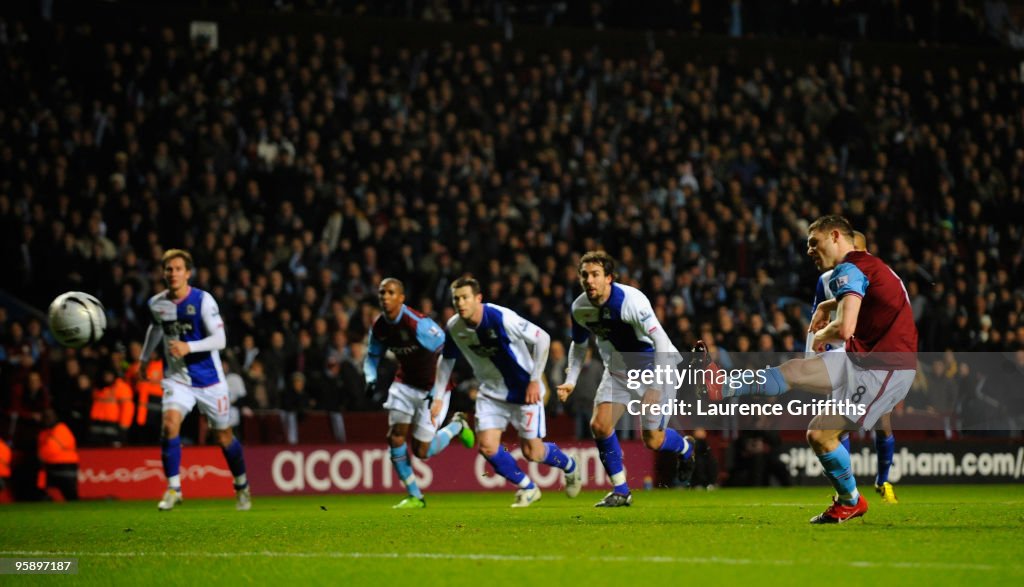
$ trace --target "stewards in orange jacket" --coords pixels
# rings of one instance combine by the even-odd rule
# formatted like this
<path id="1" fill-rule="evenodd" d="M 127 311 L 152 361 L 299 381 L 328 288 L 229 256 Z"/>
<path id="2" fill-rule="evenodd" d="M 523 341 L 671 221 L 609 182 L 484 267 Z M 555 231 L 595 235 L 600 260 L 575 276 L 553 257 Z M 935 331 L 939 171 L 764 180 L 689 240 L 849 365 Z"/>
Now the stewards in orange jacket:
<path id="1" fill-rule="evenodd" d="M 11 468 L 12 452 L 9 446 L 5 443 L 3 439 L 0 439 L 0 504 L 12 501 L 11 493 L 7 486 L 8 481 L 11 475 Z"/>
<path id="2" fill-rule="evenodd" d="M 124 377 L 133 389 L 136 402 L 135 418 L 134 422 L 137 428 L 137 434 L 134 440 L 157 442 L 159 438 L 161 419 L 163 390 L 160 382 L 163 377 L 163 360 L 158 358 L 148 363 L 146 374 L 140 374 L 141 363 L 137 361 L 131 364 L 126 371 Z"/>
<path id="3" fill-rule="evenodd" d="M 62 422 L 57 422 L 54 414 L 51 409 L 46 416 L 46 423 L 50 425 L 40 432 L 38 438 L 38 457 L 43 467 L 39 474 L 38 485 L 39 489 L 55 488 L 59 490 L 65 500 L 72 501 L 78 499 L 77 482 L 79 456 L 77 452 L 76 441 L 70 429 Z"/>
<path id="4" fill-rule="evenodd" d="M 127 430 L 131 425 L 134 418 L 134 408 L 132 388 L 124 379 L 115 376 L 112 370 L 106 369 L 103 373 L 103 382 L 105 386 L 94 389 L 93 394 L 93 402 L 90 415 L 91 424 L 90 431 L 93 439 L 102 444 L 112 444 L 118 447 Z"/>

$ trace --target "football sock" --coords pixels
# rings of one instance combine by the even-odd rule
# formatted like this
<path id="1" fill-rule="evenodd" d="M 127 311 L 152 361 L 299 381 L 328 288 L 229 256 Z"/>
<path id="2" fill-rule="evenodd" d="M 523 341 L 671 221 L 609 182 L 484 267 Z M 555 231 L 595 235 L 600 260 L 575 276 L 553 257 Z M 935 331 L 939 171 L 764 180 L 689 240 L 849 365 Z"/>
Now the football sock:
<path id="1" fill-rule="evenodd" d="M 534 486 L 532 482 L 529 478 L 519 467 L 512 455 L 502 446 L 494 456 L 485 456 L 486 460 L 490 463 L 495 472 L 517 486 L 524 489 L 528 489 Z"/>
<path id="2" fill-rule="evenodd" d="M 181 444 L 180 437 L 176 437 L 169 439 L 163 439 L 161 454 L 163 467 L 165 475 L 168 481 L 168 487 L 178 490 L 181 486 L 180 481 Z"/>
<path id="3" fill-rule="evenodd" d="M 846 449 L 848 453 L 851 452 L 850 436 L 847 432 L 840 437 L 840 442 Z"/>
<path id="4" fill-rule="evenodd" d="M 569 457 L 554 443 L 545 443 L 546 450 L 543 463 L 552 467 L 561 469 L 568 473 L 572 473 L 575 469 L 575 461 Z"/>
<path id="5" fill-rule="evenodd" d="M 398 447 L 391 447 L 390 452 L 391 460 L 395 469 L 398 474 L 401 481 L 406 488 L 409 495 L 415 498 L 422 499 L 423 495 L 418 487 L 414 473 L 408 456 L 407 445 L 404 443 Z"/>
<path id="6" fill-rule="evenodd" d="M 723 397 L 734 397 L 751 395 L 766 396 L 777 396 L 788 392 L 790 388 L 778 367 L 773 367 L 763 371 L 766 381 L 762 383 L 756 382 L 745 382 L 740 379 L 730 379 L 725 382 L 722 391 Z"/>
<path id="7" fill-rule="evenodd" d="M 234 485 L 235 489 L 241 489 L 247 486 L 246 469 L 243 453 L 243 447 L 237 438 L 233 438 L 231 443 L 227 447 L 223 447 L 222 451 L 234 478 Z"/>
<path id="8" fill-rule="evenodd" d="M 611 435 L 604 439 L 597 439 L 596 442 L 600 458 L 608 475 L 614 487 L 614 492 L 627 496 L 630 492 L 626 479 L 622 458 L 621 448 L 615 431 Z"/>
<path id="9" fill-rule="evenodd" d="M 674 429 L 666 428 L 663 442 L 658 450 L 665 452 L 672 452 L 680 454 L 685 458 L 689 458 L 693 453 L 693 447 L 687 440 Z"/>
<path id="10" fill-rule="evenodd" d="M 881 433 L 876 433 L 875 440 L 875 445 L 877 453 L 877 468 L 876 485 L 881 485 L 888 481 L 889 472 L 892 464 L 895 446 L 895 437 L 891 434 L 887 437 L 883 437 Z"/>
<path id="11" fill-rule="evenodd" d="M 850 453 L 840 444 L 836 449 L 830 452 L 818 455 L 819 460 L 823 466 L 826 476 L 830 481 L 838 494 L 840 502 L 846 505 L 854 505 L 858 502 L 859 494 L 851 467 Z"/>
<path id="12" fill-rule="evenodd" d="M 426 457 L 428 458 L 439 453 L 447 447 L 454 436 L 461 431 L 462 425 L 458 422 L 453 421 L 436 433 L 430 444 Z"/>

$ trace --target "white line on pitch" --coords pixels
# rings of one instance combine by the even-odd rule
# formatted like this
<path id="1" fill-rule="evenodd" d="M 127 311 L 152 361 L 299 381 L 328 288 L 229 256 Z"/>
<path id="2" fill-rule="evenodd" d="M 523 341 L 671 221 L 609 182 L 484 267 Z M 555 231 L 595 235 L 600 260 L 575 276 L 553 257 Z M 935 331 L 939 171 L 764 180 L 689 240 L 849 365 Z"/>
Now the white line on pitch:
<path id="1" fill-rule="evenodd" d="M 264 557 L 271 558 L 396 559 L 473 560 L 525 562 L 548 562 L 577 561 L 585 557 L 571 557 L 559 555 L 512 555 L 483 553 L 351 552 L 288 552 L 276 551 L 232 552 L 174 552 L 160 551 L 138 552 L 70 552 L 30 551 L 0 551 L 1 556 L 93 557 L 117 557 L 228 558 Z M 584 559 L 595 562 L 695 564 L 758 566 L 789 566 L 805 564 L 801 561 L 778 559 L 745 559 L 718 557 L 631 556 L 591 556 Z M 858 568 L 889 568 L 935 570 L 994 571 L 1019 567 L 1001 567 L 985 564 L 930 562 L 833 561 L 831 565 Z"/>

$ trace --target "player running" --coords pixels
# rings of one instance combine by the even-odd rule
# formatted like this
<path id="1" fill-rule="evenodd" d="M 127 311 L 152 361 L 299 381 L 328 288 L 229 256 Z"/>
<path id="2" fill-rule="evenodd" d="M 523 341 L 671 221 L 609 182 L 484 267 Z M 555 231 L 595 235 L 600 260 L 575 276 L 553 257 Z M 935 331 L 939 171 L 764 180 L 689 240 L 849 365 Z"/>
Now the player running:
<path id="1" fill-rule="evenodd" d="M 637 289 L 614 283 L 614 259 L 604 251 L 590 251 L 582 257 L 578 265 L 579 278 L 584 291 L 572 304 L 572 335 L 566 381 L 557 388 L 559 397 L 564 402 L 574 390 L 587 352 L 587 340 L 594 334 L 605 369 L 595 397 L 595 407 L 590 426 L 603 464 L 614 488 L 595 507 L 619 507 L 632 505 L 632 497 L 626 478 L 621 449 L 614 427 L 631 400 L 638 399 L 644 404 L 665 403 L 670 400 L 666 389 L 646 388 L 630 390 L 625 372 L 636 365 L 647 366 L 657 357 L 670 358 L 672 367 L 678 362 L 678 352 L 665 333 L 657 318 L 647 297 Z M 667 418 L 660 415 L 644 415 L 643 420 L 643 441 L 652 450 L 677 453 L 680 479 L 687 482 L 694 469 L 694 440 L 666 427 Z"/>
<path id="2" fill-rule="evenodd" d="M 837 318 L 815 333 L 812 348 L 823 353 L 814 358 L 793 360 L 765 371 L 766 382 L 749 384 L 739 380 L 730 380 L 725 372 L 708 358 L 702 342 L 693 351 L 701 353 L 703 366 L 707 371 L 702 388 L 710 400 L 719 401 L 727 397 L 751 395 L 778 396 L 794 388 L 831 396 L 832 401 L 856 405 L 863 414 L 849 418 L 833 414 L 818 414 L 810 423 L 807 437 L 837 493 L 831 506 L 810 521 L 815 524 L 838 523 L 864 515 L 868 508 L 867 502 L 857 489 L 850 463 L 850 454 L 838 439 L 850 427 L 872 428 L 883 414 L 890 412 L 908 393 L 915 376 L 918 335 L 907 294 L 899 277 L 882 261 L 866 252 L 854 250 L 852 226 L 841 216 L 830 215 L 819 218 L 808 227 L 808 256 L 820 256 L 823 266 L 835 266 L 829 284 L 837 301 Z M 845 340 L 846 352 L 823 352 L 825 345 Z"/>
<path id="3" fill-rule="evenodd" d="M 367 357 L 364 361 L 364 372 L 367 383 L 367 395 L 372 397 L 377 381 L 377 369 L 381 357 L 389 350 L 397 357 L 399 368 L 391 386 L 384 407 L 388 409 L 389 428 L 388 439 L 392 463 L 408 493 L 407 497 L 393 507 L 399 509 L 414 509 L 426 507 L 425 499 L 417 484 L 409 458 L 406 440 L 412 427 L 412 448 L 417 457 L 424 460 L 443 451 L 456 435 L 467 448 L 472 448 L 475 438 L 462 413 L 455 413 L 450 423 L 439 431 L 436 425 L 444 421 L 449 405 L 449 394 L 437 395 L 439 401 L 431 405 L 429 391 L 434 382 L 437 359 L 444 342 L 444 333 L 432 319 L 406 306 L 403 282 L 393 278 L 386 278 L 379 284 L 378 295 L 382 312 L 370 328 Z"/>
<path id="4" fill-rule="evenodd" d="M 497 473 L 518 487 L 512 507 L 527 507 L 541 498 L 541 490 L 519 467 L 512 455 L 502 446 L 501 435 L 510 422 L 517 431 L 522 443 L 522 455 L 530 461 L 543 463 L 563 470 L 566 492 L 569 497 L 577 497 L 584 481 L 575 460 L 562 452 L 556 444 L 543 442 L 546 430 L 542 383 L 551 337 L 543 330 L 507 308 L 483 302 L 479 282 L 468 276 L 458 279 L 451 286 L 453 305 L 457 313 L 447 322 L 447 333 L 433 388 L 434 407 L 445 401 L 446 388 L 457 357 L 465 357 L 479 382 L 479 392 L 476 401 L 476 420 L 480 452 Z"/>
<path id="5" fill-rule="evenodd" d="M 167 289 L 153 296 L 148 302 L 152 322 L 147 331 L 142 353 L 141 373 L 147 373 L 148 360 L 160 342 L 164 341 L 165 362 L 162 405 L 162 463 L 168 486 L 158 506 L 160 511 L 169 511 L 183 502 L 180 474 L 181 450 L 180 429 L 183 418 L 198 405 L 215 434 L 233 476 L 237 511 L 251 510 L 251 497 L 241 443 L 234 437 L 230 423 L 230 399 L 219 353 L 226 345 L 226 334 L 217 303 L 209 293 L 189 285 L 194 261 L 188 252 L 180 249 L 169 249 L 162 256 L 163 275 Z"/>
<path id="6" fill-rule="evenodd" d="M 891 421 L 891 413 L 885 413 L 880 418 L 875 430 L 875 442 L 877 465 L 877 472 L 875 482 L 875 490 L 881 497 L 884 503 L 894 504 L 898 503 L 893 486 L 888 480 L 895 450 L 895 441 Z M 806 357 L 813 357 L 817 355 L 813 348 L 814 333 L 835 319 L 836 300 L 829 283 L 833 272 L 831 268 L 822 273 L 818 280 L 812 310 L 812 318 L 806 344 Z M 854 230 L 854 251 L 863 251 L 867 250 L 865 234 Z M 834 343 L 826 343 L 825 351 L 844 351 L 845 341 L 838 341 Z M 850 434 L 844 431 L 839 440 L 846 449 L 850 452 Z M 818 254 L 810 253 L 819 271 L 826 267 Z"/>

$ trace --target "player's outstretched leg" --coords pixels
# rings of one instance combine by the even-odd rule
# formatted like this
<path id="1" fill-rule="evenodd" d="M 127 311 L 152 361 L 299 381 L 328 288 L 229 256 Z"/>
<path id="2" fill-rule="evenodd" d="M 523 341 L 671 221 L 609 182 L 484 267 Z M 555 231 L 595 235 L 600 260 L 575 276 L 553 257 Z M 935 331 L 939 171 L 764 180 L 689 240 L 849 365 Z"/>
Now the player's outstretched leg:
<path id="1" fill-rule="evenodd" d="M 523 455 L 530 461 L 543 463 L 554 468 L 561 469 L 564 473 L 565 490 L 568 497 L 573 498 L 579 494 L 584 481 L 583 477 L 575 459 L 568 456 L 553 442 L 544 442 L 538 438 L 532 439 L 523 439 Z"/>
<path id="2" fill-rule="evenodd" d="M 541 491 L 526 474 L 521 470 L 516 461 L 504 446 L 499 445 L 493 455 L 489 455 L 481 448 L 481 453 L 490 464 L 496 473 L 518 487 L 515 496 L 515 500 L 511 507 L 518 508 L 527 507 L 541 498 Z"/>
<path id="3" fill-rule="evenodd" d="M 453 416 L 449 424 L 441 429 L 437 431 L 430 443 L 429 448 L 425 456 L 427 458 L 431 457 L 443 451 L 449 444 L 454 437 L 458 436 L 463 445 L 467 448 L 472 448 L 475 442 L 475 436 L 467 422 L 465 416 L 462 412 L 457 412 Z"/>
<path id="4" fill-rule="evenodd" d="M 827 477 L 835 489 L 837 494 L 833 499 L 833 504 L 822 513 L 809 520 L 813 524 L 824 524 L 841 523 L 864 515 L 868 508 L 867 501 L 858 492 L 850 461 L 850 454 L 843 445 L 838 442 L 838 431 L 812 429 L 807 432 L 808 442 L 815 451 Z M 814 420 L 812 426 L 816 425 Z"/>
<path id="5" fill-rule="evenodd" d="M 222 443 L 222 452 L 234 478 L 233 486 L 236 494 L 236 510 L 241 511 L 249 511 L 252 506 L 251 493 L 246 474 L 246 468 L 242 446 L 238 439 L 234 437 L 230 429 L 217 432 L 222 435 L 219 439 Z"/>
<path id="6" fill-rule="evenodd" d="M 740 379 L 728 379 L 723 369 L 712 360 L 703 341 L 698 341 L 692 350 L 693 358 L 691 368 L 703 371 L 702 379 L 697 385 L 699 393 L 711 401 L 721 401 L 727 398 L 751 395 L 766 396 L 775 396 L 784 394 L 790 390 L 790 386 L 783 375 L 779 367 L 771 367 L 763 371 L 766 380 L 762 383 L 757 381 L 751 382 Z"/>
<path id="7" fill-rule="evenodd" d="M 400 446 L 390 448 L 390 456 L 395 470 L 398 474 L 401 481 L 406 488 L 408 495 L 400 503 L 392 507 L 398 509 L 418 509 L 426 507 L 426 503 L 422 493 L 417 484 L 409 458 L 407 445 L 403 442 Z"/>
<path id="8" fill-rule="evenodd" d="M 183 502 L 181 488 L 180 473 L 181 451 L 181 443 L 179 435 L 172 438 L 163 438 L 161 445 L 161 456 L 164 473 L 168 483 L 166 491 L 158 504 L 158 511 L 169 511 Z"/>
<path id="9" fill-rule="evenodd" d="M 607 494 L 602 500 L 595 504 L 595 507 L 624 507 L 632 504 L 632 496 L 626 480 L 621 448 L 616 434 L 614 430 L 606 438 L 597 438 L 596 442 L 600 458 L 613 486 L 613 491 Z"/>
<path id="10" fill-rule="evenodd" d="M 895 495 L 893 486 L 888 479 L 895 449 L 895 439 L 893 434 L 881 430 L 876 432 L 875 441 L 877 460 L 877 473 L 875 481 L 875 490 L 881 496 L 883 503 L 894 504 L 899 503 Z"/>

